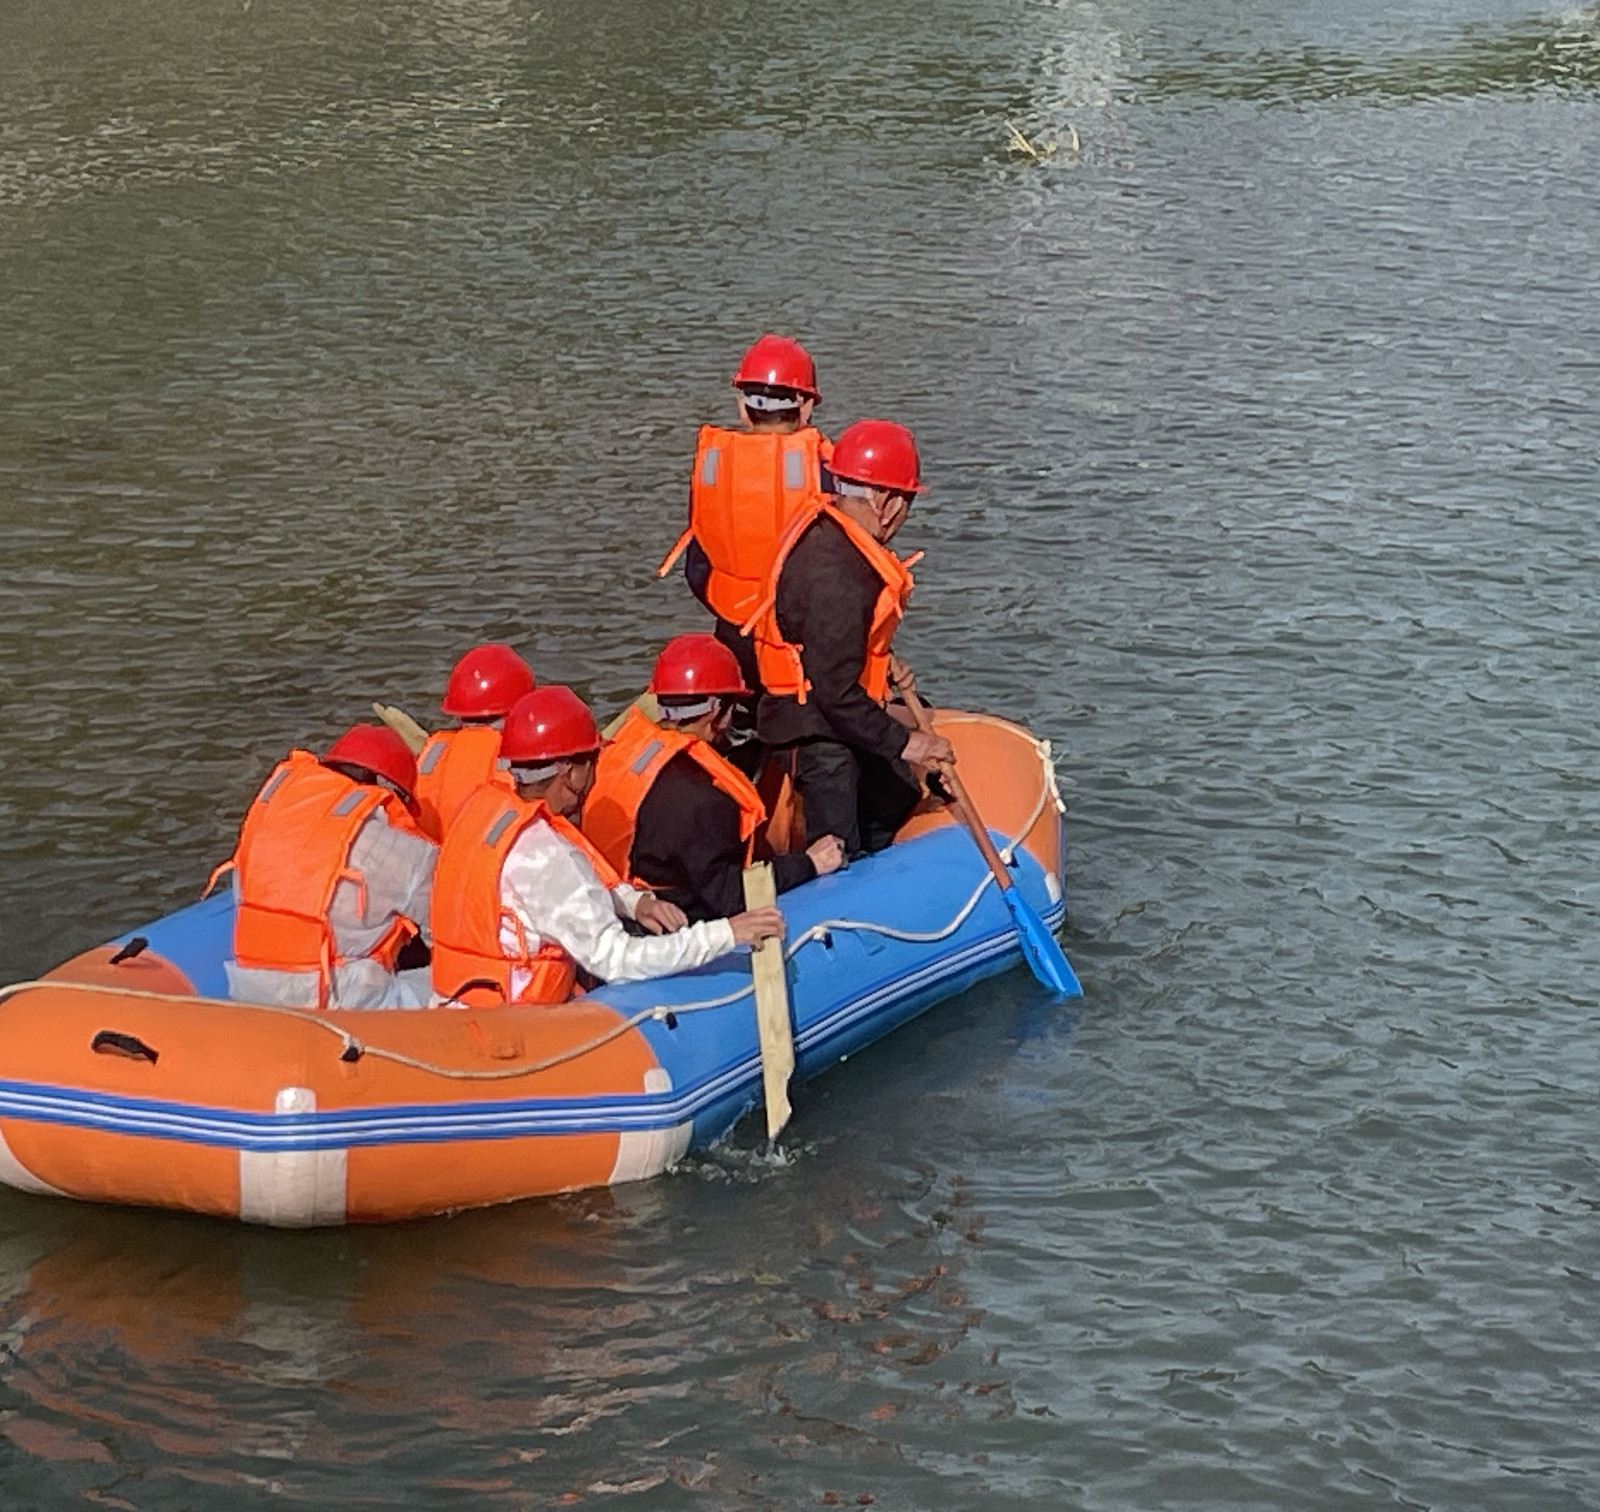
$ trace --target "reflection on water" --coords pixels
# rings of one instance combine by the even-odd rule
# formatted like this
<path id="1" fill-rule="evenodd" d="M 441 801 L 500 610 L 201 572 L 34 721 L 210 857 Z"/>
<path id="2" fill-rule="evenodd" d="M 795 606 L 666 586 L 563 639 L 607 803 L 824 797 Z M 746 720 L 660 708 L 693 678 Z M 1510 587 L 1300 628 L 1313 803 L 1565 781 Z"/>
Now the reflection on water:
<path id="1" fill-rule="evenodd" d="M 1141 75 L 1135 88 L 1142 99 L 1197 96 L 1293 105 L 1321 100 L 1374 99 L 1396 103 L 1504 92 L 1590 93 L 1600 87 L 1600 12 L 1591 8 L 1520 20 L 1509 26 L 1480 23 L 1464 26 L 1453 38 L 1428 45 L 1407 44 L 1375 54 L 1309 46 L 1293 51 L 1223 53 L 1201 48 L 1180 61 L 1163 60 Z"/>
<path id="2" fill-rule="evenodd" d="M 637 1192 L 598 1194 L 393 1231 L 287 1237 L 115 1213 L 42 1214 L 42 1236 L 10 1245 L 0 1318 L 3 1433 L 28 1459 L 23 1486 L 70 1482 L 113 1498 L 134 1479 L 181 1498 L 181 1487 L 268 1487 L 312 1504 L 374 1505 L 351 1476 L 380 1465 L 386 1480 L 474 1493 L 485 1504 L 523 1506 L 530 1492 L 562 1485 L 576 1499 L 669 1485 L 725 1496 L 749 1481 L 748 1456 L 734 1452 L 738 1470 L 721 1466 L 717 1426 L 730 1411 L 771 1417 L 765 1443 L 783 1458 L 800 1449 L 827 1451 L 843 1484 L 860 1488 L 899 1457 L 891 1424 L 923 1410 L 902 1389 L 945 1371 L 936 1423 L 1027 1413 L 995 1351 L 973 1338 L 984 1317 L 963 1274 L 985 1227 L 965 1178 L 944 1182 L 929 1169 L 869 1177 L 835 1208 L 803 1213 L 770 1164 L 732 1198 L 693 1180 Z M 771 1220 L 732 1256 L 725 1242 L 735 1203 Z"/>

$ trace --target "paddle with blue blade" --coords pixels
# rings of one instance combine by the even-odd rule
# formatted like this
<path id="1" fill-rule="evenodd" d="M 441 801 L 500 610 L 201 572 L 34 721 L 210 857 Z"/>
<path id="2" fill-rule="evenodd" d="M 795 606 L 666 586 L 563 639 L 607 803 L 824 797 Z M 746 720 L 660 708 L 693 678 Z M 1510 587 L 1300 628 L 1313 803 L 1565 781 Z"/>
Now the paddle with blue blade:
<path id="1" fill-rule="evenodd" d="M 980 818 L 954 766 L 941 769 L 941 777 L 954 799 L 953 807 L 968 828 L 993 875 L 1012 917 L 1023 956 L 1038 981 L 1061 999 L 1083 996 L 1083 988 L 1058 939 L 1021 893 Z M 919 729 L 936 734 L 932 718 L 913 688 L 904 682 L 898 688 Z"/>

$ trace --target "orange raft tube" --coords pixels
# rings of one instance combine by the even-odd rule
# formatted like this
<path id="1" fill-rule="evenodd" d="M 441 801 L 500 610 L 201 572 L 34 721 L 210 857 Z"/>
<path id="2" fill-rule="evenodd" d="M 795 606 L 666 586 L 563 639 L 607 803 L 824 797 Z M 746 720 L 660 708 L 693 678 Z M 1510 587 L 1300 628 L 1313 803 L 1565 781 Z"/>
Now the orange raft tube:
<path id="1" fill-rule="evenodd" d="M 284 1227 L 390 1221 L 654 1176 L 725 1133 L 760 1098 L 761 1070 L 747 957 L 737 953 L 710 967 L 653 981 L 610 985 L 561 1006 L 310 1012 L 227 1001 L 223 965 L 231 946 L 233 901 L 221 896 L 189 907 L 62 964 L 43 979 L 0 989 L 0 1181 L 29 1192 L 174 1208 Z M 888 850 L 784 895 L 798 1081 L 815 1074 L 926 1009 L 1020 959 L 1009 915 L 971 838 L 943 812 L 914 816 Z M 1020 727 L 989 715 L 945 713 L 938 720 L 1025 896 L 1054 928 L 1065 917 L 1061 812 L 1047 747 Z"/>

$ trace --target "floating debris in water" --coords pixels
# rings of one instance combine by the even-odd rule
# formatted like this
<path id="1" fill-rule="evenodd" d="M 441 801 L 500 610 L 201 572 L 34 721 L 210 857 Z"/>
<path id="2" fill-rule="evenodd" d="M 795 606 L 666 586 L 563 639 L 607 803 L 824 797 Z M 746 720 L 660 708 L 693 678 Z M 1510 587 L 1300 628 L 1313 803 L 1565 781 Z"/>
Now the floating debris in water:
<path id="1" fill-rule="evenodd" d="M 1024 154 L 1036 162 L 1047 161 L 1055 157 L 1062 144 L 1053 141 L 1035 143 L 1008 119 L 1005 123 L 1009 138 L 1007 151 Z M 1075 127 L 1068 124 L 1067 156 L 1074 159 L 1081 155 L 1081 142 Z"/>

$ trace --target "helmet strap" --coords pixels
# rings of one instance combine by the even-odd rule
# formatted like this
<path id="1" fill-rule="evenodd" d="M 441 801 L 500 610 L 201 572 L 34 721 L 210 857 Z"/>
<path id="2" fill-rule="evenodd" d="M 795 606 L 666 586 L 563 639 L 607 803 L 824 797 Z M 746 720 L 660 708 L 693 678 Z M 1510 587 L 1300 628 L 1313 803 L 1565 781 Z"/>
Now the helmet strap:
<path id="1" fill-rule="evenodd" d="M 676 724 L 690 723 L 717 709 L 720 699 L 714 696 L 706 699 L 687 704 L 672 704 L 660 703 L 659 708 L 659 715 L 661 723 Z"/>
<path id="2" fill-rule="evenodd" d="M 515 782 L 522 785 L 537 785 L 551 780 L 557 775 L 564 762 L 559 761 L 535 765 L 520 765 L 504 760 L 500 765 L 509 772 Z"/>

